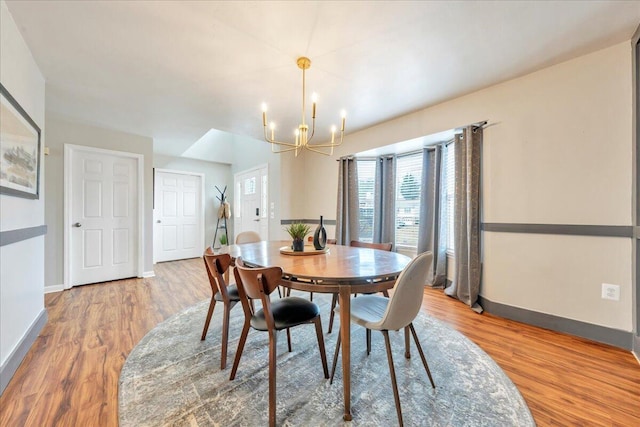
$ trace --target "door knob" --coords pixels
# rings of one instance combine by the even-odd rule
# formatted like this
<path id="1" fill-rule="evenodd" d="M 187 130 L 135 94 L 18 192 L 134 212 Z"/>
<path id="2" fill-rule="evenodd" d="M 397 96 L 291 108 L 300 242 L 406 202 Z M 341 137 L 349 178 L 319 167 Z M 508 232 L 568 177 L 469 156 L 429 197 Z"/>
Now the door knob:
<path id="1" fill-rule="evenodd" d="M 259 217 L 258 219 L 254 219 L 255 222 L 259 222 L 260 221 Z"/>
<path id="2" fill-rule="evenodd" d="M 155 222 L 160 223 L 161 223 L 161 220 L 158 220 Z"/>
<path id="3" fill-rule="evenodd" d="M 73 227 L 78 227 L 78 228 L 82 226 L 83 225 L 79 222 L 77 222 L 73 224 Z"/>

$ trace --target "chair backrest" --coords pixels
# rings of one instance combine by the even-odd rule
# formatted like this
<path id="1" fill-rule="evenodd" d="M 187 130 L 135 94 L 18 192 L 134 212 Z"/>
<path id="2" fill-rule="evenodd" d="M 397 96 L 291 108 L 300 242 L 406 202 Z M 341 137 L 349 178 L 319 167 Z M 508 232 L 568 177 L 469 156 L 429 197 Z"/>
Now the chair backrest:
<path id="1" fill-rule="evenodd" d="M 223 274 L 228 270 L 231 263 L 231 256 L 228 254 L 214 254 L 213 250 L 208 246 L 203 255 L 205 265 L 209 278 L 213 293 L 220 292 L 226 300 L 228 296 Z"/>
<path id="2" fill-rule="evenodd" d="M 378 325 L 379 329 L 390 330 L 396 330 L 401 329 L 410 324 L 415 318 L 420 310 L 424 289 L 427 282 L 427 276 L 433 256 L 432 252 L 426 252 L 419 255 L 410 262 L 401 273 L 397 281 L 386 310 L 381 320 Z"/>
<path id="3" fill-rule="evenodd" d="M 392 249 L 393 244 L 391 243 L 371 243 L 353 240 L 350 242 L 350 246 L 354 247 L 358 247 L 374 249 L 382 250 L 387 251 L 391 251 Z"/>
<path id="4" fill-rule="evenodd" d="M 237 244 L 253 243 L 258 242 L 262 240 L 259 235 L 259 234 L 253 231 L 247 231 L 239 233 L 236 237 L 235 242 Z"/>
<path id="5" fill-rule="evenodd" d="M 252 299 L 263 299 L 263 297 L 268 297 L 277 288 L 281 281 L 283 272 L 281 268 L 276 266 L 263 268 L 248 268 L 244 264 L 241 257 L 238 257 L 236 261 L 236 269 L 240 278 L 241 283 L 247 296 Z"/>

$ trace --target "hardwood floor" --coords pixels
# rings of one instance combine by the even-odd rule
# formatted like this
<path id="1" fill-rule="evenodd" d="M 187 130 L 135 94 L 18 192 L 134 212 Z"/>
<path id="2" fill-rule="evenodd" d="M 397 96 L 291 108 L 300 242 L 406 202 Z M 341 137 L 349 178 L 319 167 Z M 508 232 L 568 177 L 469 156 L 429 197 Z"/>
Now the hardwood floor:
<path id="1" fill-rule="evenodd" d="M 50 319 L 0 399 L 0 426 L 118 426 L 117 401 L 119 374 L 126 357 L 138 341 L 159 322 L 197 302 L 210 297 L 210 289 L 201 258 L 183 261 L 156 264 L 156 278 L 125 280 L 81 287 L 44 296 Z M 526 400 L 538 425 L 637 426 L 640 422 L 640 366 L 631 353 L 613 347 L 499 318 L 488 314 L 478 315 L 462 304 L 443 295 L 440 290 L 425 289 L 422 309 L 457 329 L 485 350 L 504 370 L 517 386 Z M 429 345 L 427 337 L 422 337 L 424 347 Z"/>

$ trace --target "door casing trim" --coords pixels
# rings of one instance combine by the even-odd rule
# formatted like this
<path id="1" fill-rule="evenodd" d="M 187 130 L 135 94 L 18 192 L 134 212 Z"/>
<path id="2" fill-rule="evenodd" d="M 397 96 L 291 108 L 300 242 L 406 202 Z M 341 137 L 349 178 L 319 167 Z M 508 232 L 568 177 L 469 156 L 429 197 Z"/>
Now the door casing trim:
<path id="1" fill-rule="evenodd" d="M 142 278 L 144 267 L 144 244 L 145 238 L 144 221 L 144 155 L 135 153 L 125 152 L 92 147 L 72 144 L 64 144 L 64 208 L 63 217 L 64 225 L 63 230 L 64 238 L 63 283 L 64 289 L 70 289 L 72 285 L 71 269 L 72 265 L 71 250 L 72 196 L 71 198 L 72 185 L 71 181 L 72 173 L 72 168 L 71 157 L 74 152 L 82 151 L 92 153 L 97 153 L 115 156 L 131 158 L 135 159 L 137 163 L 137 185 L 138 213 L 137 276 Z"/>

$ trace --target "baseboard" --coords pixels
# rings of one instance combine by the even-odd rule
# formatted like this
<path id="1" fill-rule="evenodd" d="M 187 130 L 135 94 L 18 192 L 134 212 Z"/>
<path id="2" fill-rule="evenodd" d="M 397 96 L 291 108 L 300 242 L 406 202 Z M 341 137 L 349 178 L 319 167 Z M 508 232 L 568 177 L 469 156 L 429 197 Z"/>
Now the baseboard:
<path id="1" fill-rule="evenodd" d="M 46 286 L 44 288 L 44 292 L 45 294 L 59 292 L 64 290 L 64 285 L 62 284 L 58 285 L 54 285 Z"/>
<path id="2" fill-rule="evenodd" d="M 47 322 L 47 313 L 44 308 L 27 331 L 20 342 L 9 356 L 5 362 L 0 368 L 0 396 L 2 394 L 20 365 L 22 361 L 37 338 L 40 332 Z"/>
<path id="3" fill-rule="evenodd" d="M 151 271 L 143 272 L 141 277 L 144 278 L 148 278 L 155 277 L 155 274 L 153 270 Z"/>
<path id="4" fill-rule="evenodd" d="M 632 353 L 633 353 L 637 361 L 640 363 L 640 336 L 634 336 L 633 339 L 634 342 L 633 347 Z"/>
<path id="5" fill-rule="evenodd" d="M 632 351 L 634 338 L 633 333 L 570 319 L 511 306 L 494 302 L 479 295 L 478 301 L 486 312 L 509 319 L 551 330 L 577 336 Z"/>

